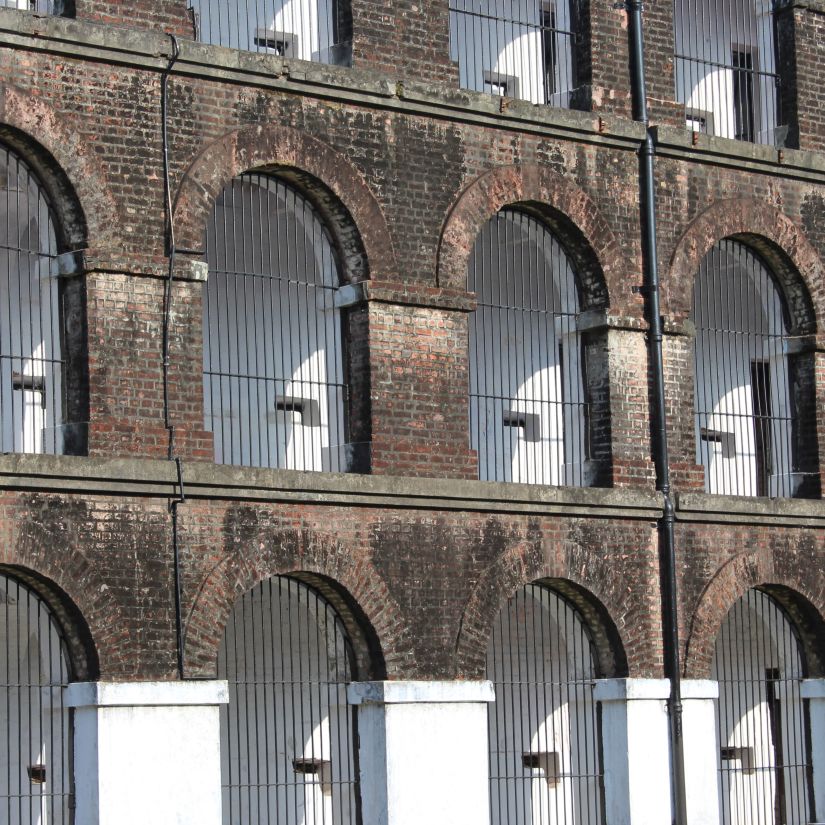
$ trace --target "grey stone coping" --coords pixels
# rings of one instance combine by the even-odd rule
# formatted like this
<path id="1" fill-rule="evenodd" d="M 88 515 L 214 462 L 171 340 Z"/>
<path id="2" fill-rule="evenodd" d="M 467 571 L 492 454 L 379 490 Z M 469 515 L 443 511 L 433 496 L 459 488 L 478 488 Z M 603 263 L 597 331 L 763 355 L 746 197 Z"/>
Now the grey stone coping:
<path id="1" fill-rule="evenodd" d="M 707 522 L 729 524 L 761 524 L 781 526 L 825 528 L 825 500 L 749 497 L 716 495 L 694 492 L 676 493 L 676 517 L 678 521 L 691 522 Z"/>

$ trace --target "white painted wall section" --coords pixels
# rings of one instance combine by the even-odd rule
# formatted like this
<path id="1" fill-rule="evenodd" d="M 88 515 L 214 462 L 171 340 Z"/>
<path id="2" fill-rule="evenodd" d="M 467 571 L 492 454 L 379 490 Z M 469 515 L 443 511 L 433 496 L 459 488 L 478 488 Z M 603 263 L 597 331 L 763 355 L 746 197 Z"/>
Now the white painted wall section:
<path id="1" fill-rule="evenodd" d="M 66 705 L 75 708 L 76 821 L 85 825 L 145 825 L 221 825 L 221 786 L 218 707 L 229 700 L 227 686 L 223 681 L 201 682 L 73 683 L 66 690 Z"/>
<path id="2" fill-rule="evenodd" d="M 349 686 L 348 697 L 351 704 L 359 705 L 360 764 L 363 822 L 376 825 L 486 825 L 489 821 L 489 790 L 487 724 L 487 704 L 495 699 L 491 682 L 355 682 Z"/>
<path id="3" fill-rule="evenodd" d="M 685 771 L 687 821 L 692 825 L 720 825 L 719 789 L 719 746 L 717 735 L 715 703 L 719 695 L 719 684 L 713 680 L 681 680 L 681 694 L 683 709 L 683 743 Z"/>
<path id="4" fill-rule="evenodd" d="M 610 679 L 597 681 L 593 699 L 602 703 L 602 728 L 604 759 L 605 821 L 611 825 L 670 825 L 672 818 L 668 721 L 666 703 L 670 690 L 669 679 Z"/>
<path id="5" fill-rule="evenodd" d="M 803 699 L 808 701 L 811 741 L 811 752 L 810 756 L 812 764 L 814 805 L 816 816 L 811 818 L 817 823 L 825 823 L 825 679 L 804 679 L 801 688 L 801 695 Z"/>

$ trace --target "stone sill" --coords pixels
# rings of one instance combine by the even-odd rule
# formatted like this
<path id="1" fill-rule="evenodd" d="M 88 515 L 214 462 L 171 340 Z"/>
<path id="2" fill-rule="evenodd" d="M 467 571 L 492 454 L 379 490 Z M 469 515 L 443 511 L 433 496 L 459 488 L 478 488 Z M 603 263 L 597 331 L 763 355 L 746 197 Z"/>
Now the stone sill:
<path id="1" fill-rule="evenodd" d="M 556 108 L 433 84 L 406 82 L 367 69 L 338 67 L 242 51 L 181 39 L 180 56 L 171 74 L 239 84 L 363 106 L 467 123 L 636 151 L 645 134 L 642 124 L 616 116 Z M 0 46 L 49 53 L 64 57 L 137 67 L 152 71 L 164 71 L 171 57 L 171 39 L 160 33 L 63 18 L 38 16 L 29 12 L 0 8 Z M 700 135 L 696 147 L 688 130 L 662 126 L 656 129 L 659 150 L 667 156 L 825 183 L 825 154 L 791 149 L 779 149 Z"/>
<path id="2" fill-rule="evenodd" d="M 463 511 L 583 517 L 611 517 L 653 521 L 661 515 L 661 499 L 656 493 L 632 490 L 561 487 L 459 480 L 307 472 L 236 467 L 186 461 L 182 467 L 186 499 L 243 500 L 259 502 Z M 173 462 L 142 459 L 111 459 L 59 456 L 7 454 L 0 456 L 0 489 L 86 495 L 174 497 L 178 495 L 176 468 Z"/>
<path id="3" fill-rule="evenodd" d="M 726 496 L 694 492 L 676 494 L 676 520 L 687 522 L 704 522 L 732 524 L 780 525 L 784 526 L 825 528 L 825 500 Z"/>

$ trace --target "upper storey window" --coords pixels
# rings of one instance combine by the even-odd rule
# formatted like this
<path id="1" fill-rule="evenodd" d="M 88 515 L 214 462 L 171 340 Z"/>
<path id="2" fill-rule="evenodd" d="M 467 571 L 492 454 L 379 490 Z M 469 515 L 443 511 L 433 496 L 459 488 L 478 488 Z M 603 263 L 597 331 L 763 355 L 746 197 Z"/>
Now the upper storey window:
<path id="1" fill-rule="evenodd" d="M 779 86 L 772 0 L 675 0 L 675 57 L 677 101 L 685 104 L 686 125 L 693 131 L 760 144 L 783 145 L 787 131 L 780 120 Z"/>
<path id="2" fill-rule="evenodd" d="M 0 308 L 0 411 L 2 452 L 62 453 L 64 449 L 64 366 L 62 356 L 61 294 L 57 274 L 57 245 L 54 220 L 50 204 L 40 183 L 26 163 L 10 149 L 0 146 Z"/>
<path id="3" fill-rule="evenodd" d="M 451 59 L 458 62 L 461 86 L 468 89 L 561 107 L 569 107 L 571 94 L 576 85 L 575 70 L 576 15 L 572 0 L 450 0 L 450 37 Z"/>
<path id="4" fill-rule="evenodd" d="M 581 486 L 587 483 L 587 467 L 589 456 L 589 411 L 583 342 L 577 327 L 579 304 L 577 279 L 568 257 L 548 228 L 533 216 L 506 208 L 492 218 L 478 236 L 469 262 L 468 289 L 478 295 L 478 307 L 470 322 L 470 409 L 471 447 L 477 451 L 481 480 Z"/>
<path id="5" fill-rule="evenodd" d="M 74 0 L 0 0 L 0 8 L 9 8 L 28 11 L 32 11 L 47 15 L 60 16 L 67 16 L 73 13 Z"/>
<path id="6" fill-rule="evenodd" d="M 352 22 L 349 0 L 191 0 L 190 4 L 194 14 L 197 39 L 203 42 L 249 51 L 263 53 L 333 65 L 350 66 L 352 56 Z"/>
<path id="7" fill-rule="evenodd" d="M 304 196 L 281 179 L 266 174 L 245 174 L 235 179 L 218 197 L 207 231 L 206 245 L 210 273 L 204 297 L 204 383 L 206 428 L 213 431 L 216 463 L 303 470 L 346 470 L 346 434 L 344 413 L 347 404 L 340 317 L 334 298 L 341 278 L 332 240 L 314 208 Z"/>

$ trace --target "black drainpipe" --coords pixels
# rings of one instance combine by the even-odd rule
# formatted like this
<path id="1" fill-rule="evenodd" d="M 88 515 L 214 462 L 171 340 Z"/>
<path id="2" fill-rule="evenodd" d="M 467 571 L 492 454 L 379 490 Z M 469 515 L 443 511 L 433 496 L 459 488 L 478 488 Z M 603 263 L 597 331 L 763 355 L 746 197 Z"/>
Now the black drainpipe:
<path id="1" fill-rule="evenodd" d="M 654 172 L 655 142 L 649 119 L 646 92 L 641 0 L 628 0 L 631 69 L 634 119 L 644 124 L 646 129 L 645 139 L 640 148 L 640 185 L 645 303 L 649 326 L 648 340 L 653 382 L 652 415 L 652 441 L 657 487 L 663 497 L 663 511 L 659 523 L 659 553 L 665 676 L 669 679 L 671 688 L 668 702 L 671 748 L 671 766 L 674 821 L 677 825 L 687 825 L 682 716 L 681 687 L 674 524 L 675 516 L 669 474 L 669 460 L 662 346 L 663 338 L 658 270 Z"/>
<path id="2" fill-rule="evenodd" d="M 168 82 L 170 74 L 179 56 L 179 45 L 175 35 L 169 34 L 172 47 L 171 57 L 161 77 L 161 114 L 164 192 L 164 242 L 168 265 L 167 277 L 164 284 L 162 350 L 164 422 L 168 433 L 168 460 L 175 462 L 178 491 L 178 495 L 173 497 L 170 502 L 175 599 L 176 641 L 178 678 L 184 679 L 183 648 L 183 631 L 178 519 L 178 508 L 185 500 L 182 460 L 175 455 L 175 430 L 170 418 L 169 392 L 170 340 L 170 330 L 176 249 L 170 184 L 168 130 Z"/>

